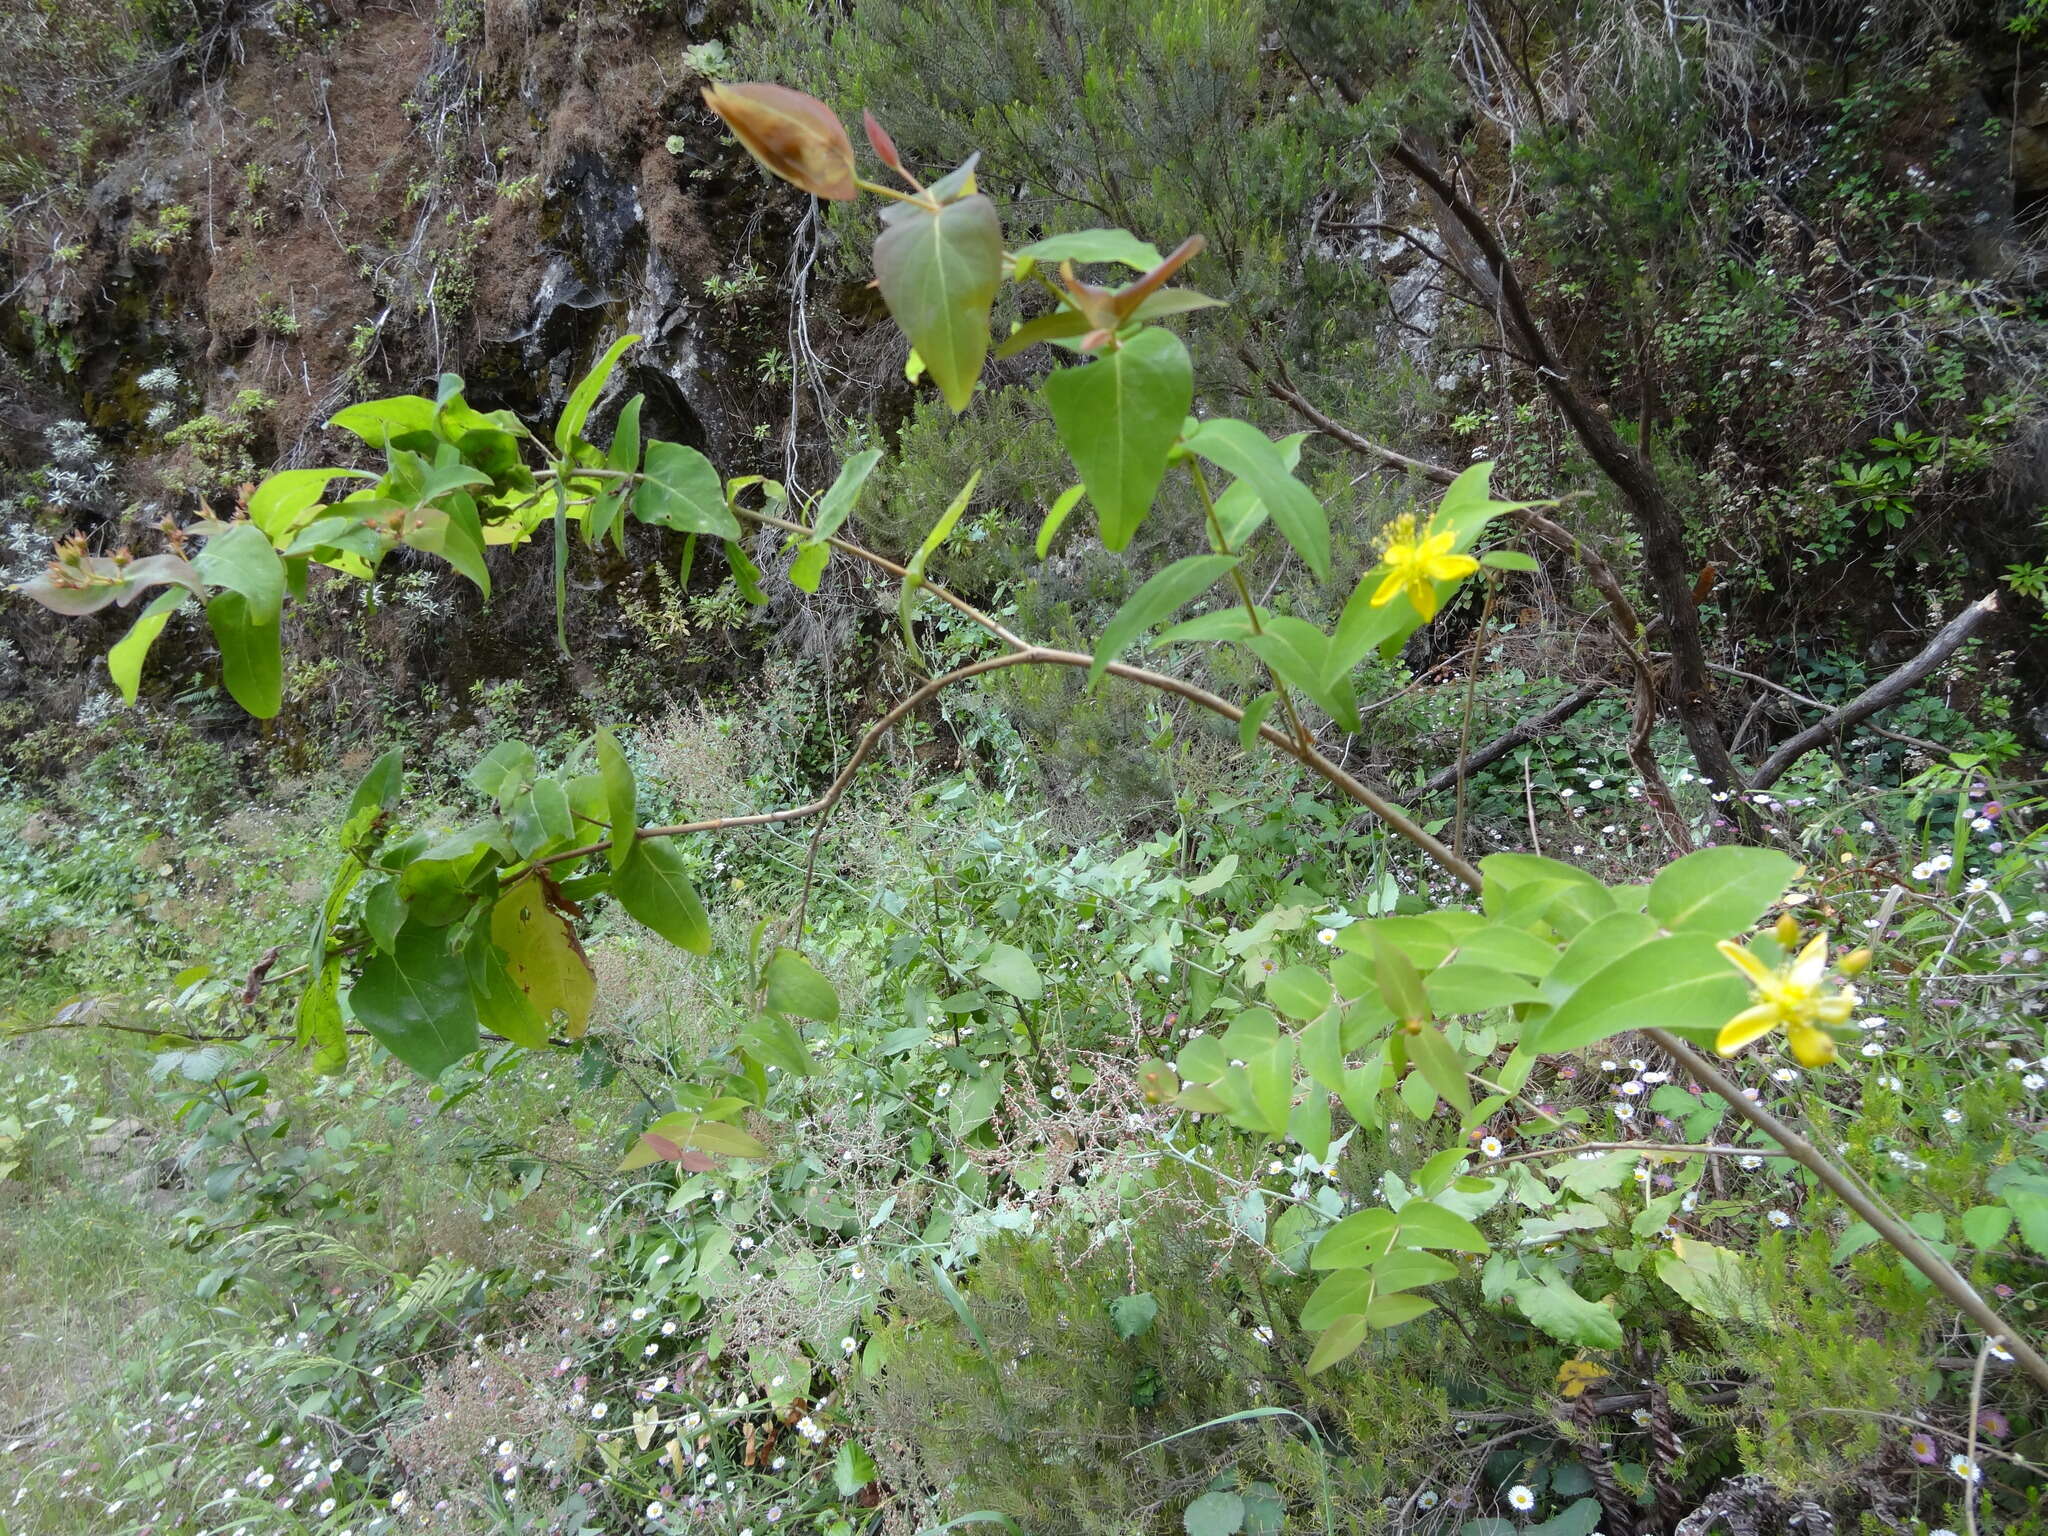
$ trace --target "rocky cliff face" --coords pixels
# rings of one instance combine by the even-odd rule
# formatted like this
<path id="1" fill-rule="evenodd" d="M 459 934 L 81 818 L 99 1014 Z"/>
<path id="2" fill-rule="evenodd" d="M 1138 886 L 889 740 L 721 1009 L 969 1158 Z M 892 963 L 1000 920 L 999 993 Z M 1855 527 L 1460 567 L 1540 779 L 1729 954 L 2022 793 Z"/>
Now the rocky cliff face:
<path id="1" fill-rule="evenodd" d="M 564 6 L 552 0 L 449 0 L 429 6 L 281 1 L 221 16 L 177 48 L 147 105 L 81 189 L 14 217 L 0 330 L 0 468 L 39 482 L 8 505 L 10 578 L 70 525 L 118 542 L 203 499 L 223 507 L 257 469 L 322 461 L 354 444 L 330 439 L 322 425 L 347 400 L 425 388 L 443 370 L 465 374 L 472 403 L 546 417 L 598 352 L 623 331 L 644 336 L 605 406 L 644 393 L 643 430 L 701 448 L 727 473 L 788 474 L 817 433 L 813 396 L 791 388 L 790 355 L 856 323 L 818 304 L 803 282 L 819 236 L 805 199 L 769 184 L 701 106 L 697 91 L 720 67 L 732 7 L 703 3 L 644 17 L 629 6 Z M 47 711 L 74 708 L 92 670 L 68 667 L 106 639 L 90 626 L 55 627 L 9 603 L 13 692 L 35 677 Z M 444 595 L 458 624 L 417 661 L 458 684 L 492 670 L 486 656 L 540 593 L 515 569 L 489 631 L 464 627 L 475 608 L 452 583 Z M 48 485 L 55 432 L 65 434 L 82 472 Z M 627 573 L 602 567 L 578 585 L 587 589 Z"/>

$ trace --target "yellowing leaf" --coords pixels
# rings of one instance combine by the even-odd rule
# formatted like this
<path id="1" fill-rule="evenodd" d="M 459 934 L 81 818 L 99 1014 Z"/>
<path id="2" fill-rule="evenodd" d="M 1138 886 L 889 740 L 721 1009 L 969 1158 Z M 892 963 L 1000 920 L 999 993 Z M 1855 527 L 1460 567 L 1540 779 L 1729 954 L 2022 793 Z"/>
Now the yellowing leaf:
<path id="1" fill-rule="evenodd" d="M 596 989 L 587 958 L 567 920 L 549 905 L 537 880 L 527 879 L 517 882 L 496 902 L 491 919 L 491 939 L 507 957 L 507 971 L 542 1020 L 550 1019 L 558 1009 L 565 1017 L 564 1033 L 573 1040 L 585 1032 Z"/>

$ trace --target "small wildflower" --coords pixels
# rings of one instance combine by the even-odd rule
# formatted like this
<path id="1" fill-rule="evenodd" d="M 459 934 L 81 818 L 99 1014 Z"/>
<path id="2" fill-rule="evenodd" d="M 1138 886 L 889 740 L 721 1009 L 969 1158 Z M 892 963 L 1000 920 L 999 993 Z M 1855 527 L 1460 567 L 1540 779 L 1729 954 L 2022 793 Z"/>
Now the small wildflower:
<path id="1" fill-rule="evenodd" d="M 1907 1443 L 1908 1453 L 1915 1462 L 1924 1465 L 1933 1465 L 1939 1458 L 1938 1447 L 1932 1437 L 1924 1432 L 1916 1432 L 1909 1436 Z"/>
<path id="2" fill-rule="evenodd" d="M 1317 931 L 1316 938 L 1318 943 L 1327 947 L 1335 944 L 1337 936 L 1336 929 L 1325 927 Z"/>
<path id="3" fill-rule="evenodd" d="M 1479 1148 L 1484 1155 L 1489 1158 L 1497 1158 L 1501 1156 L 1503 1151 L 1503 1145 L 1497 1137 L 1487 1135 L 1479 1144 Z"/>
<path id="4" fill-rule="evenodd" d="M 1518 1484 L 1508 1489 L 1507 1498 L 1510 1506 L 1519 1512 L 1526 1512 L 1534 1508 L 1536 1500 L 1534 1493 L 1525 1485 Z"/>
<path id="5" fill-rule="evenodd" d="M 1371 597 L 1371 606 L 1384 607 L 1398 596 L 1406 595 L 1424 623 L 1434 618 L 1439 606 L 1435 583 L 1459 579 L 1478 570 L 1478 562 L 1470 556 L 1453 553 L 1456 535 L 1452 530 L 1436 531 L 1435 518 L 1418 530 L 1414 514 L 1404 514 L 1392 523 L 1382 560 L 1389 572 Z"/>
<path id="6" fill-rule="evenodd" d="M 1792 1223 L 1792 1217 L 1783 1210 L 1773 1209 L 1767 1213 L 1767 1219 L 1770 1224 L 1781 1229 L 1789 1227 Z"/>
<path id="7" fill-rule="evenodd" d="M 1959 1453 L 1949 1457 L 1948 1468 L 1951 1474 L 1968 1483 L 1973 1484 L 1982 1478 L 1982 1470 L 1974 1460 Z"/>

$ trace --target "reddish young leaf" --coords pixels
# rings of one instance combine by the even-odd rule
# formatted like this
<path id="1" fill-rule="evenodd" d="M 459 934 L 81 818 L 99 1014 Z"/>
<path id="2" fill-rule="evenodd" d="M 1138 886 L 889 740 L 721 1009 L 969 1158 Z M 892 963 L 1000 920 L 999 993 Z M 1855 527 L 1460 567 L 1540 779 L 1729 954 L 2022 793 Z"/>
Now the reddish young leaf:
<path id="1" fill-rule="evenodd" d="M 841 123 L 824 103 L 802 92 L 770 83 L 740 83 L 705 87 L 704 101 L 727 125 L 751 155 L 771 173 L 819 197 L 834 200 L 855 199 L 854 151 Z"/>
<path id="2" fill-rule="evenodd" d="M 892 170 L 902 171 L 902 165 L 898 151 L 891 137 L 881 126 L 870 111 L 863 109 L 863 124 L 868 141 L 878 158 Z"/>

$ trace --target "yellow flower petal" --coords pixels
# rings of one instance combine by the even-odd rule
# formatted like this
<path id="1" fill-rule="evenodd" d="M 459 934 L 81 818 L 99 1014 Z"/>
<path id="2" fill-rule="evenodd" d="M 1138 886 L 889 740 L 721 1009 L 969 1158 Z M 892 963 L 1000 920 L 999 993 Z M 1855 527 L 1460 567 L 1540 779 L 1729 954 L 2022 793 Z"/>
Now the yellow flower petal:
<path id="1" fill-rule="evenodd" d="M 1837 1059 L 1836 1041 L 1824 1031 L 1804 1025 L 1794 1025 L 1788 1031 L 1788 1044 L 1794 1057 L 1802 1066 L 1813 1068 L 1829 1064 Z"/>
<path id="2" fill-rule="evenodd" d="M 1770 1032 L 1779 1021 L 1778 1009 L 1768 1004 L 1758 1004 L 1735 1015 L 1721 1029 L 1715 1043 L 1716 1052 L 1725 1057 L 1733 1055 L 1744 1047 Z"/>
<path id="3" fill-rule="evenodd" d="M 1745 974 L 1752 983 L 1761 987 L 1776 981 L 1775 973 L 1743 946 L 1731 940 L 1718 941 L 1716 948 Z"/>
<path id="4" fill-rule="evenodd" d="M 1813 1007 L 1813 1016 L 1824 1023 L 1841 1023 L 1849 1018 L 1860 1000 L 1854 989 L 1845 989 L 1840 992 L 1818 1000 Z"/>
<path id="5" fill-rule="evenodd" d="M 1401 593 L 1404 583 L 1403 573 L 1397 568 L 1386 575 L 1370 600 L 1371 607 L 1385 606 Z"/>
<path id="6" fill-rule="evenodd" d="M 1470 556 L 1442 554 L 1424 557 L 1422 568 L 1431 579 L 1440 581 L 1460 579 L 1480 569 L 1478 561 Z"/>
<path id="7" fill-rule="evenodd" d="M 1826 968 L 1827 938 L 1825 934 L 1817 934 L 1800 952 L 1790 968 L 1788 979 L 1793 985 L 1808 989 L 1816 988 L 1823 978 Z"/>
<path id="8" fill-rule="evenodd" d="M 1438 597 L 1432 584 L 1425 579 L 1411 581 L 1408 588 L 1408 594 L 1413 605 L 1424 622 L 1430 621 L 1439 610 Z"/>

